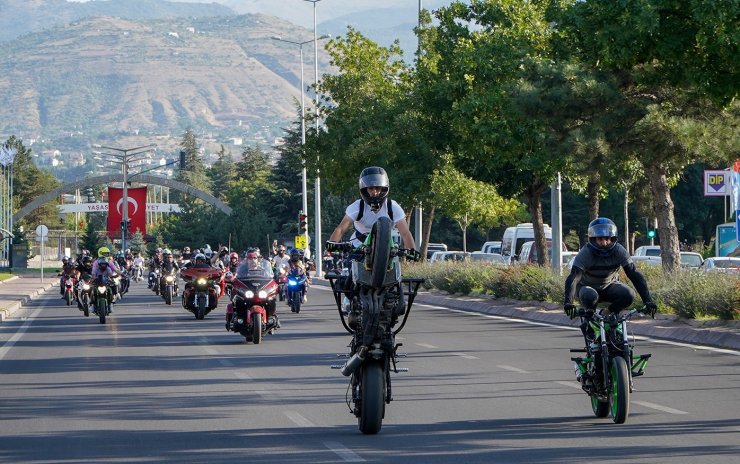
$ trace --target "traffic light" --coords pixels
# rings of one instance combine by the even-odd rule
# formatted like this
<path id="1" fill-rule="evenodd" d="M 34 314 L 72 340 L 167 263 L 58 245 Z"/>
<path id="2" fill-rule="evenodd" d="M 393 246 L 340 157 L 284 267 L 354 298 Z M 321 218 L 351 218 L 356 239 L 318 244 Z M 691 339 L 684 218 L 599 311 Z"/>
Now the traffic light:
<path id="1" fill-rule="evenodd" d="M 181 171 L 186 169 L 186 153 L 184 150 L 179 152 L 180 161 L 179 162 Z"/>
<path id="2" fill-rule="evenodd" d="M 121 221 L 121 230 L 128 230 L 128 228 L 130 224 L 130 220 L 126 221 Z"/>
<path id="3" fill-rule="evenodd" d="M 299 211 L 299 232 L 304 235 L 307 231 L 307 214 L 306 214 L 301 211 L 300 213 Z"/>
<path id="4" fill-rule="evenodd" d="M 656 231 L 653 229 L 649 229 L 647 233 L 648 238 L 655 238 L 656 236 Z"/>
<path id="5" fill-rule="evenodd" d="M 92 188 L 93 187 L 85 187 L 83 190 L 83 195 L 87 196 L 87 201 L 91 203 L 96 201 L 95 200 L 94 192 Z"/>

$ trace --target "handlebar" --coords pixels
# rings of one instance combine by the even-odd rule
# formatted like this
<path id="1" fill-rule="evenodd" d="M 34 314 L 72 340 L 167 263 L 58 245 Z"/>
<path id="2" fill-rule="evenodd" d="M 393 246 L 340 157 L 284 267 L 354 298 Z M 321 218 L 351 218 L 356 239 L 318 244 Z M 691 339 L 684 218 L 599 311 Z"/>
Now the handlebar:
<path id="1" fill-rule="evenodd" d="M 606 316 L 593 309 L 583 308 L 578 308 L 577 315 L 588 319 L 590 318 L 599 321 L 604 321 L 613 317 L 618 323 L 629 319 L 636 313 L 644 314 L 642 313 L 647 309 L 645 305 L 641 305 L 626 312 L 622 311 L 618 314 L 614 314 L 610 313 Z"/>
<path id="2" fill-rule="evenodd" d="M 330 252 L 341 252 L 348 253 L 354 251 L 363 252 L 370 248 L 362 244 L 358 247 L 354 247 L 351 242 L 336 242 L 328 241 L 325 246 L 325 249 Z M 397 248 L 393 247 L 391 250 L 391 257 L 395 256 L 404 257 L 414 260 L 419 257 L 418 252 L 414 249 Z"/>

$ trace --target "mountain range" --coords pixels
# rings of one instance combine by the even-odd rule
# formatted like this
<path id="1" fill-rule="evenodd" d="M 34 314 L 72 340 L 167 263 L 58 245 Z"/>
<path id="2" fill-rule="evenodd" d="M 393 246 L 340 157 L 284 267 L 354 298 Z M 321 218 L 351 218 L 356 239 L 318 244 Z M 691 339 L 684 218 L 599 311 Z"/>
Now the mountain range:
<path id="1" fill-rule="evenodd" d="M 288 21 L 299 13 L 312 19 L 312 4 L 295 0 L 223 0 L 219 3 L 172 2 L 161 0 L 116 0 L 77 2 L 62 0 L 0 0 L 0 97 L 5 111 L 0 112 L 0 138 L 10 135 L 46 142 L 50 147 L 84 148 L 92 141 L 144 135 L 179 135 L 188 126 L 221 141 L 258 136 L 271 143 L 296 116 L 300 92 L 300 68 L 298 47 L 271 40 L 272 35 L 302 41 L 313 38 L 313 30 Z M 352 1 L 352 8 L 327 8 L 332 0 L 324 0 L 326 5 L 319 4 L 322 17 L 330 18 L 320 24 L 319 33 L 343 34 L 349 24 L 384 45 L 399 37 L 413 50 L 417 2 L 406 1 L 404 7 L 382 8 L 399 2 L 360 0 Z M 305 50 L 305 84 L 313 83 L 312 46 Z M 320 73 L 329 72 L 328 55 L 320 52 Z"/>

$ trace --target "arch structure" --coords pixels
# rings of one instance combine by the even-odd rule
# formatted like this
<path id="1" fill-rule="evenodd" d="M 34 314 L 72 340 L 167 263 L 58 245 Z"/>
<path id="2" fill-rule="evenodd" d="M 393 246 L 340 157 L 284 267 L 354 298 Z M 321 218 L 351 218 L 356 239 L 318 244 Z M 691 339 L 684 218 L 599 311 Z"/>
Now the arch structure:
<path id="1" fill-rule="evenodd" d="M 93 185 L 108 184 L 115 182 L 123 182 L 123 174 L 112 174 L 87 178 L 74 182 L 65 184 L 37 198 L 17 211 L 13 216 L 13 223 L 17 223 L 21 219 L 35 209 L 65 193 L 73 193 L 80 188 Z M 216 207 L 227 215 L 231 215 L 233 209 L 217 198 L 205 192 L 195 188 L 189 185 L 178 181 L 155 176 L 146 175 L 133 175 L 129 177 L 129 182 L 135 176 L 135 182 L 139 183 L 160 185 L 180 191 L 194 196 Z"/>

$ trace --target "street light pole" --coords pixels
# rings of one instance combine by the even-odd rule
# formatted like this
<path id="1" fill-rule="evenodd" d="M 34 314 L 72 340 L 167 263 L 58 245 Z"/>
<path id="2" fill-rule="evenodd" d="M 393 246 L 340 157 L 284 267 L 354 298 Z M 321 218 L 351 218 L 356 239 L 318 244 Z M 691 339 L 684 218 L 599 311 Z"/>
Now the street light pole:
<path id="1" fill-rule="evenodd" d="M 273 36 L 271 39 L 284 42 L 299 46 L 300 54 L 300 68 L 301 90 L 301 145 L 305 147 L 306 139 L 305 114 L 305 95 L 304 72 L 304 59 L 303 46 L 314 41 L 313 39 L 311 40 L 300 42 L 284 39 L 278 36 Z M 307 171 L 305 165 L 305 160 L 302 160 L 302 211 L 307 214 L 308 210 L 307 201 Z M 324 35 L 318 38 L 320 40 L 331 37 L 328 35 Z M 308 237 L 308 231 L 306 231 L 304 235 L 307 240 Z"/>
<path id="2" fill-rule="evenodd" d="M 321 278 L 322 274 L 321 262 L 322 256 L 321 231 L 321 208 L 320 185 L 320 172 L 317 159 L 317 167 L 315 183 L 315 248 L 314 261 L 316 264 L 316 276 Z M 317 14 L 316 5 L 320 0 L 303 0 L 313 3 L 314 40 L 314 50 L 315 90 L 315 111 L 316 135 L 318 138 L 319 132 L 319 126 L 320 122 L 318 113 L 319 109 L 318 82 L 319 81 L 318 68 L 318 49 L 317 26 Z"/>
<path id="3" fill-rule="evenodd" d="M 123 183 L 122 194 L 122 221 L 123 223 L 121 239 L 121 251 L 125 251 L 126 247 L 126 239 L 128 224 L 128 202 L 127 187 L 128 181 L 127 177 L 128 173 L 128 163 L 132 157 L 149 151 L 157 145 L 150 144 L 148 145 L 126 149 L 103 146 L 96 146 L 99 148 L 114 151 L 120 154 L 104 153 L 101 154 L 114 157 L 120 159 L 120 163 L 122 167 L 122 179 Z"/>

